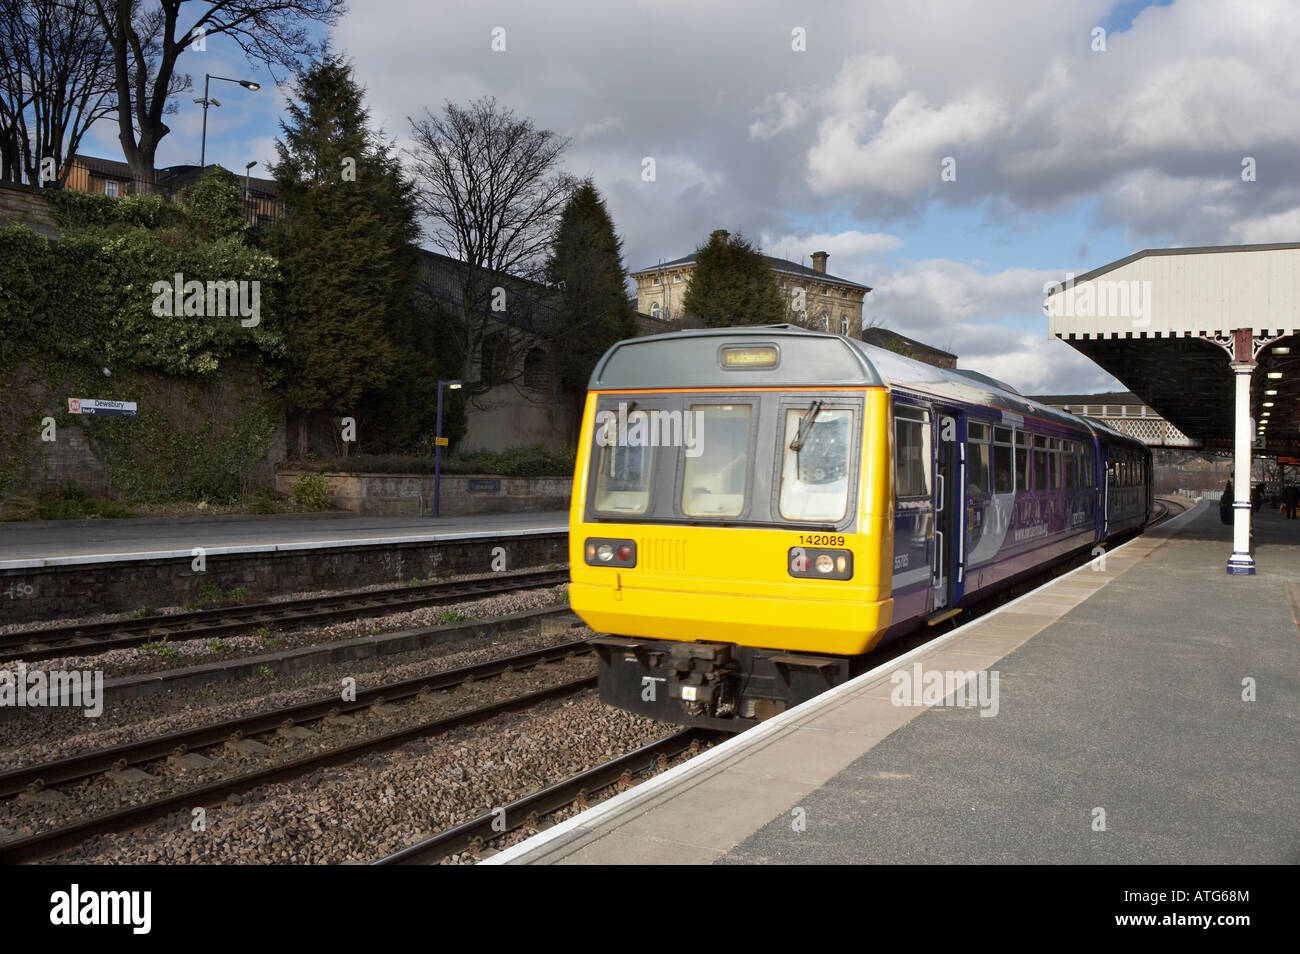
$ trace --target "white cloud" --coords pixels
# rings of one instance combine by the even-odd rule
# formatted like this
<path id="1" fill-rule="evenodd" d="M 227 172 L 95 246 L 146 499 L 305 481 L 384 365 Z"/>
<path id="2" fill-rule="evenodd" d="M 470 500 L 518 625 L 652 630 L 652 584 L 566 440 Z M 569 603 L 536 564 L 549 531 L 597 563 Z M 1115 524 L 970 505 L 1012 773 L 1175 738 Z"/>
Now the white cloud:
<path id="1" fill-rule="evenodd" d="M 765 232 L 760 237 L 759 242 L 765 254 L 798 262 L 806 258 L 814 251 L 829 252 L 828 271 L 835 275 L 868 284 L 874 261 L 878 256 L 903 246 L 903 241 L 896 235 L 849 230 L 836 233 L 787 234 L 777 235 Z"/>
<path id="2" fill-rule="evenodd" d="M 749 125 L 748 135 L 750 139 L 769 139 L 779 134 L 795 128 L 808 118 L 809 106 L 800 96 L 779 92 L 768 95 L 761 105 L 753 111 L 760 117 Z"/>
<path id="3" fill-rule="evenodd" d="M 1285 211 L 1247 219 L 1234 223 L 1229 227 L 1227 244 L 1259 244 L 1300 242 L 1300 205 Z"/>

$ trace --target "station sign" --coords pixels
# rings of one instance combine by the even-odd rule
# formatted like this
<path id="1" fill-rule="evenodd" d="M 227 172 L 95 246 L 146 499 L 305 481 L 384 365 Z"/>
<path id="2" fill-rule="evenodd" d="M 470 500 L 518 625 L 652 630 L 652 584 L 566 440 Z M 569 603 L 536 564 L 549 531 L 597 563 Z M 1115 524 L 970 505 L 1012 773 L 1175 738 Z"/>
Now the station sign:
<path id="1" fill-rule="evenodd" d="M 1300 458 L 1294 457 L 1279 456 L 1277 460 L 1278 464 L 1285 466 L 1300 466 Z"/>
<path id="2" fill-rule="evenodd" d="M 68 411 L 73 414 L 94 415 L 110 415 L 137 416 L 137 402 L 131 402 L 94 399 L 76 398 L 68 397 Z"/>

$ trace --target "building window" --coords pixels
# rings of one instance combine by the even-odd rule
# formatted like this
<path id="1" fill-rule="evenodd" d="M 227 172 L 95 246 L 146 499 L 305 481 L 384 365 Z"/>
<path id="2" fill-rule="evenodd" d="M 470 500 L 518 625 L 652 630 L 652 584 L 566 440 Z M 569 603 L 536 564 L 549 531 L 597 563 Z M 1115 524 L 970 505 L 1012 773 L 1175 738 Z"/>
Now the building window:
<path id="1" fill-rule="evenodd" d="M 657 276 L 655 276 L 652 281 L 653 281 L 653 285 L 657 286 L 661 284 L 661 279 Z"/>
<path id="2" fill-rule="evenodd" d="M 109 197 L 117 197 L 119 194 L 119 183 L 115 180 L 108 179 L 110 180 L 105 180 L 105 185 L 104 194 Z"/>
<path id="3" fill-rule="evenodd" d="M 679 283 L 683 280 L 681 274 L 674 274 L 674 283 Z"/>
<path id="4" fill-rule="evenodd" d="M 650 315 L 655 318 L 660 318 L 661 308 L 660 303 L 655 302 L 651 304 Z"/>
<path id="5" fill-rule="evenodd" d="M 548 358 L 545 351 L 540 348 L 534 348 L 529 351 L 525 358 L 524 371 L 524 385 L 529 388 L 541 391 L 549 391 L 551 387 L 551 377 Z"/>
<path id="6" fill-rule="evenodd" d="M 847 336 L 848 332 L 848 316 L 842 313 L 840 320 L 840 334 Z"/>

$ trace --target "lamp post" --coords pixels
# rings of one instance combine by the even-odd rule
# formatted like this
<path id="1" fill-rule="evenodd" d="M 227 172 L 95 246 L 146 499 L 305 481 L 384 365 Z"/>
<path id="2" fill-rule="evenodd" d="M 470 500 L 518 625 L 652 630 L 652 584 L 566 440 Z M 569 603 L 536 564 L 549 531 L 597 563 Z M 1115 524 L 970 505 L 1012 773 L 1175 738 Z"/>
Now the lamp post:
<path id="1" fill-rule="evenodd" d="M 449 390 L 456 390 L 462 388 L 462 382 L 457 380 L 449 381 L 440 380 L 438 381 L 437 400 L 437 410 L 435 448 L 435 482 L 433 504 L 433 516 L 438 517 L 440 513 L 440 498 L 441 456 L 442 448 L 446 442 L 442 435 L 443 411 L 443 390 L 445 385 Z"/>
<path id="2" fill-rule="evenodd" d="M 211 98 L 209 94 L 210 79 L 232 82 L 252 91 L 260 90 L 260 85 L 254 81 L 246 80 L 241 80 L 205 74 L 205 84 L 204 95 L 202 99 L 195 99 L 194 102 L 203 105 L 203 120 L 201 146 L 201 158 L 200 165 L 201 169 L 205 167 L 205 157 L 207 113 L 209 105 L 220 106 L 219 101 Z"/>
<path id="3" fill-rule="evenodd" d="M 244 205 L 245 219 L 249 222 L 250 226 L 255 224 L 255 216 L 250 214 L 251 199 L 250 188 L 250 169 L 258 163 L 254 160 L 246 163 L 245 172 L 245 186 Z"/>

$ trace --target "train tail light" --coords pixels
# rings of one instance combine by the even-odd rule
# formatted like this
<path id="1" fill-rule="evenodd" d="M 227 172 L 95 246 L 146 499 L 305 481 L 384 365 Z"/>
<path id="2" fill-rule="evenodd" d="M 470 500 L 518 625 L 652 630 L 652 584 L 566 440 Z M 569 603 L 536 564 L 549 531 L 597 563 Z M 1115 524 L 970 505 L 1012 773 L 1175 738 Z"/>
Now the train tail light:
<path id="1" fill-rule="evenodd" d="M 584 541 L 584 557 L 586 564 L 594 566 L 606 566 L 624 568 L 630 568 L 636 566 L 636 541 L 623 539 L 589 538 Z"/>

